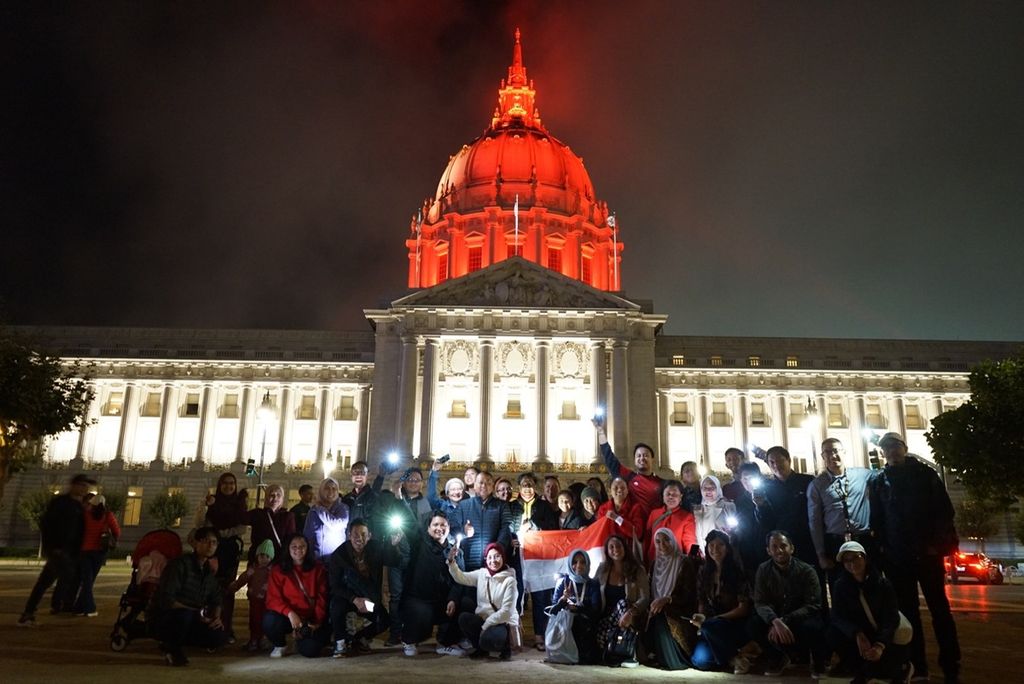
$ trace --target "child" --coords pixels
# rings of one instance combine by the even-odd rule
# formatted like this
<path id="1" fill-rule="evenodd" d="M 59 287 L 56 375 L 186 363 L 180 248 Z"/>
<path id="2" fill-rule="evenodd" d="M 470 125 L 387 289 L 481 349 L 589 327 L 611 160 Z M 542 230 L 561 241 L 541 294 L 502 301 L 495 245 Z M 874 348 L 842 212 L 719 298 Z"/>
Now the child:
<path id="1" fill-rule="evenodd" d="M 262 542 L 256 549 L 255 560 L 248 563 L 244 572 L 240 574 L 236 580 L 229 585 L 229 590 L 233 592 L 238 590 L 242 585 L 247 585 L 247 596 L 249 603 L 249 618 L 250 638 L 244 648 L 248 651 L 258 651 L 260 647 L 260 642 L 264 635 L 262 626 L 265 609 L 265 603 L 270 566 L 275 554 L 273 543 L 268 539 Z"/>

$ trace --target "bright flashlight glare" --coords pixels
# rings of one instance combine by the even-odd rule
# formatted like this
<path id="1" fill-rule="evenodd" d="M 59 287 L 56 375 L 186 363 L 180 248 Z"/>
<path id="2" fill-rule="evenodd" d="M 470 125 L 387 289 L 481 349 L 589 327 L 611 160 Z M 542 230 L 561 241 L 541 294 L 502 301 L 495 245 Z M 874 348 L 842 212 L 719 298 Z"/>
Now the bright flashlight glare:
<path id="1" fill-rule="evenodd" d="M 604 408 L 601 406 L 596 406 L 594 412 L 595 417 L 600 418 L 604 416 Z"/>
<path id="2" fill-rule="evenodd" d="M 398 463 L 399 460 L 399 456 L 397 452 L 390 452 L 387 457 L 388 462 L 393 465 Z"/>
<path id="3" fill-rule="evenodd" d="M 324 460 L 322 464 L 324 475 L 325 477 L 329 476 L 332 471 L 333 473 L 334 467 L 334 462 L 330 460 Z"/>
<path id="4" fill-rule="evenodd" d="M 456 542 L 457 545 L 461 543 L 465 537 L 462 533 L 458 533 L 455 538 Z"/>
<path id="5" fill-rule="evenodd" d="M 398 514 L 390 516 L 389 522 L 391 529 L 399 529 L 402 525 L 402 517 Z"/>
<path id="6" fill-rule="evenodd" d="M 762 486 L 763 482 L 762 478 L 757 476 L 750 478 L 751 485 L 754 489 L 758 489 Z"/>
<path id="7" fill-rule="evenodd" d="M 738 525 L 738 521 L 737 517 L 733 515 L 729 515 L 726 519 L 726 523 L 731 527 L 735 527 Z"/>

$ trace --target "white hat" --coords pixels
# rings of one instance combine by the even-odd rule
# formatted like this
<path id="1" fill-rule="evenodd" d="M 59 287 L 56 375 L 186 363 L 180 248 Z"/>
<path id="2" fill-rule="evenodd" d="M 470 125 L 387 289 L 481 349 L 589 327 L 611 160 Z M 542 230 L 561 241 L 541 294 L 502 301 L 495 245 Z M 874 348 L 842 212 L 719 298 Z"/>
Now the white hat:
<path id="1" fill-rule="evenodd" d="M 848 541 L 843 543 L 839 549 L 836 558 L 836 562 L 843 563 L 843 555 L 848 552 L 855 552 L 860 554 L 866 556 L 866 552 L 863 546 L 859 543 L 855 541 Z"/>

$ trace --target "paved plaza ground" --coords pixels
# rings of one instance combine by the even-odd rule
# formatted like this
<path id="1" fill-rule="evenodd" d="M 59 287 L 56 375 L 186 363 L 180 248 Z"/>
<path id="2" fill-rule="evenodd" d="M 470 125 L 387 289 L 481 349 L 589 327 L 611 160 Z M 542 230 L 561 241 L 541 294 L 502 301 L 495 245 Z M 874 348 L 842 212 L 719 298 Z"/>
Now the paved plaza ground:
<path id="1" fill-rule="evenodd" d="M 692 680 L 697 681 L 809 681 L 806 668 L 787 671 L 786 677 L 770 679 L 760 675 L 738 676 L 691 671 L 671 673 L 645 667 L 632 670 L 548 665 L 536 650 L 513 656 L 512 662 L 478 661 L 437 656 L 427 647 L 416 659 L 404 657 L 398 649 L 379 649 L 375 654 L 340 660 L 325 658 L 310 660 L 297 656 L 271 661 L 266 654 L 247 654 L 236 645 L 216 654 L 190 652 L 191 666 L 183 669 L 166 667 L 153 640 L 135 640 L 120 654 L 109 649 L 109 635 L 116 616 L 118 599 L 130 580 L 128 567 L 111 563 L 101 574 L 96 587 L 99 618 L 53 617 L 40 610 L 38 629 L 16 628 L 15 623 L 40 566 L 31 561 L 7 561 L 0 566 L 0 681 L 22 683 L 87 682 L 160 684 L 166 682 L 197 684 L 204 682 L 308 682 L 340 677 L 349 682 L 518 681 L 547 682 Z M 963 680 L 968 683 L 1019 681 L 1024 668 L 1024 586 L 981 586 L 967 583 L 950 588 L 964 655 Z M 933 634 L 925 623 L 933 680 L 939 681 Z M 245 600 L 239 599 L 235 631 L 245 636 Z"/>

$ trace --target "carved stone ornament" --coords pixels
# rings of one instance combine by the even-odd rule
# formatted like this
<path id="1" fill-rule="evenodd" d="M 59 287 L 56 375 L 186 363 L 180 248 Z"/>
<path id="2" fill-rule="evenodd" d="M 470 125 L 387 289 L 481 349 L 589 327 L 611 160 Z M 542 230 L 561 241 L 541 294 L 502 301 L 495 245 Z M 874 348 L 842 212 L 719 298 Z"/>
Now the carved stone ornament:
<path id="1" fill-rule="evenodd" d="M 474 343 L 466 340 L 457 340 L 444 343 L 441 356 L 444 366 L 444 376 L 471 376 L 476 374 L 479 363 L 478 346 Z"/>
<path id="2" fill-rule="evenodd" d="M 581 344 L 569 342 L 555 344 L 552 351 L 553 367 L 553 376 L 560 377 L 582 378 L 589 372 L 590 352 L 588 348 Z"/>
<path id="3" fill-rule="evenodd" d="M 501 375 L 507 377 L 527 377 L 532 373 L 534 365 L 534 352 L 532 345 L 517 341 L 502 343 L 498 345 L 498 370 Z"/>

